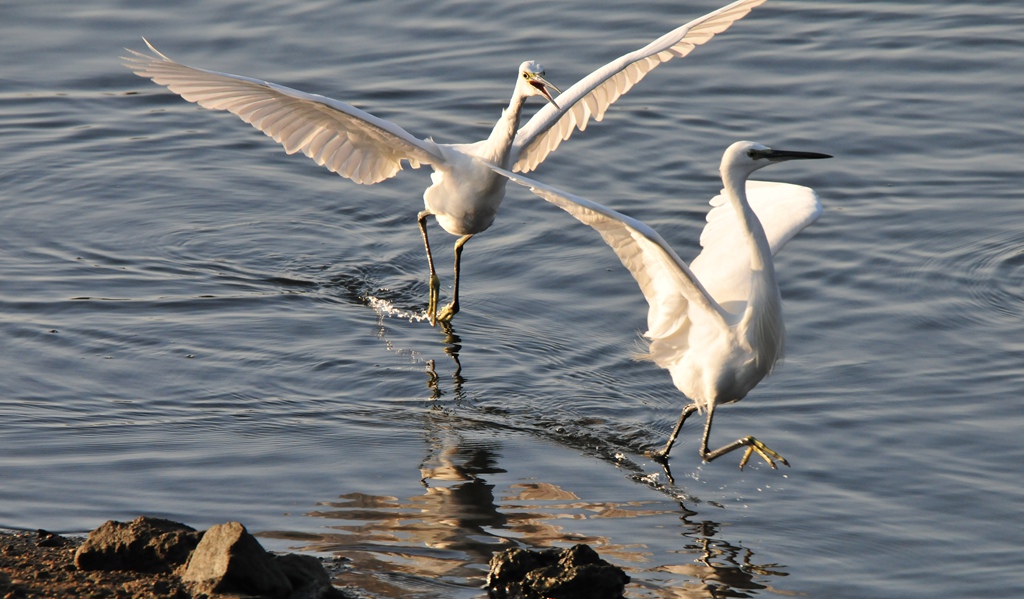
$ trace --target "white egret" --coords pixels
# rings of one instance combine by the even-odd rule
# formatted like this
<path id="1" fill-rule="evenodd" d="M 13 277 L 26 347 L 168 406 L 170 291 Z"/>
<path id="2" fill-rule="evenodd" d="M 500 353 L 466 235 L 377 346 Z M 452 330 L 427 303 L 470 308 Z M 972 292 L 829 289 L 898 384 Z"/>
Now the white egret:
<path id="1" fill-rule="evenodd" d="M 826 154 L 777 150 L 752 142 L 736 142 L 725 151 L 720 168 L 724 189 L 713 199 L 700 240 L 702 251 L 688 267 L 652 227 L 601 205 L 506 171 L 498 171 L 598 231 L 637 281 L 649 305 L 647 338 L 650 352 L 643 357 L 668 370 L 676 387 L 693 402 L 685 407 L 664 448 L 648 455 L 663 460 L 667 457 L 687 417 L 695 411 L 706 411 L 706 422 L 700 448 L 702 459 L 709 462 L 741 447 L 747 447 L 739 466 L 743 468 L 754 451 L 775 469 L 775 461 L 789 462 L 751 435 L 712 451 L 707 450 L 715 406 L 741 400 L 770 372 L 783 353 L 785 333 L 780 292 L 772 258 L 790 238 L 817 219 L 823 210 L 814 191 L 802 186 L 746 180 L 756 170 L 785 160 L 830 158 Z"/>
<path id="2" fill-rule="evenodd" d="M 154 56 L 132 51 L 125 64 L 135 72 L 208 109 L 230 111 L 283 145 L 288 154 L 300 151 L 326 168 L 358 183 L 373 184 L 396 175 L 405 160 L 414 169 L 424 164 L 433 167 L 432 184 L 424 193 L 425 209 L 417 215 L 430 267 L 430 300 L 428 312 L 431 322 L 449 320 L 459 309 L 459 269 L 463 245 L 474 235 L 490 227 L 504 195 L 506 181 L 477 160 L 523 172 L 532 170 L 577 129 L 584 130 L 591 116 L 600 122 L 607 108 L 657 65 L 688 53 L 727 28 L 766 0 L 738 0 L 674 30 L 638 50 L 624 55 L 586 76 L 558 96 L 557 104 L 547 89 L 558 90 L 544 79 L 544 70 L 532 60 L 521 64 L 511 101 L 486 140 L 470 144 L 442 144 L 416 138 L 400 127 L 340 101 L 251 78 L 193 68 L 171 60 L 146 42 Z M 433 214 L 443 230 L 456 236 L 452 303 L 437 313 L 440 284 L 435 271 L 426 230 L 426 218 Z M 517 132 L 525 98 L 540 95 L 550 102 Z"/>

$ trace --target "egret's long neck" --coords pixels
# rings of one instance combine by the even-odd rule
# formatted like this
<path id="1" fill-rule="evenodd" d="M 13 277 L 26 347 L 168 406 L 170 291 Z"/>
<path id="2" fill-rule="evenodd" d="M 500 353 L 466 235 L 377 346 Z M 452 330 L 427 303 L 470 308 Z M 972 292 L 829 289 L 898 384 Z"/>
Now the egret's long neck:
<path id="1" fill-rule="evenodd" d="M 762 369 L 766 374 L 784 353 L 784 329 L 780 291 L 777 284 L 771 250 L 763 226 L 751 208 L 746 195 L 746 176 L 722 171 L 726 194 L 748 236 L 750 248 L 751 281 L 747 306 L 738 328 L 745 331 L 758 368 Z"/>
<path id="2" fill-rule="evenodd" d="M 762 225 L 749 204 L 746 193 L 746 178 L 723 170 L 722 175 L 726 194 L 738 217 L 742 226 L 748 234 L 751 252 L 751 270 L 756 273 L 762 272 L 774 281 L 774 270 L 770 247 Z"/>
<path id="3" fill-rule="evenodd" d="M 503 168 L 510 168 L 508 162 L 512 143 L 519 126 L 520 117 L 526 98 L 517 88 L 508 106 L 503 111 L 501 116 L 495 125 L 482 150 L 480 157 Z"/>

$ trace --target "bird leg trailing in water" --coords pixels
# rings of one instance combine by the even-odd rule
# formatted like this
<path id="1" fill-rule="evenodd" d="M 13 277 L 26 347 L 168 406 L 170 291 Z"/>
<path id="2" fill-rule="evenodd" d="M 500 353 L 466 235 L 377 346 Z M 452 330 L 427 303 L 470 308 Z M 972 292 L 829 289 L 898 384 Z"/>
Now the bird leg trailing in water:
<path id="1" fill-rule="evenodd" d="M 697 404 L 688 404 L 682 411 L 678 420 L 665 446 L 659 451 L 648 452 L 649 457 L 662 461 L 667 460 L 668 455 L 678 436 L 686 419 L 694 412 L 698 410 Z"/>
<path id="2" fill-rule="evenodd" d="M 744 468 L 752 454 L 756 451 L 773 469 L 777 469 L 775 459 L 787 466 L 791 464 L 779 454 L 772 450 L 759 440 L 752 436 L 748 436 L 735 441 L 714 451 L 708 451 L 708 445 L 712 420 L 714 412 L 712 407 L 708 412 L 700 450 L 702 458 L 705 462 L 710 462 L 741 447 L 747 447 L 739 465 L 740 469 Z M 689 404 L 683 410 L 665 446 L 659 451 L 647 452 L 648 456 L 662 463 L 667 462 L 668 455 L 686 419 L 694 412 L 698 411 L 697 404 Z"/>

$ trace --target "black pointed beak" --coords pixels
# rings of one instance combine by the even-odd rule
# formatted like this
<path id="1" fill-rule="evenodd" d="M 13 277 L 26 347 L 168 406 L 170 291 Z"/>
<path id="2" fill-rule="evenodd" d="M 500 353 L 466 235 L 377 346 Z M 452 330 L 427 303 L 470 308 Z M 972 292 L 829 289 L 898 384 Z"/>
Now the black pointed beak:
<path id="1" fill-rule="evenodd" d="M 833 156 L 826 154 L 814 152 L 793 151 L 785 150 L 776 150 L 772 149 L 765 153 L 764 157 L 774 162 L 779 162 L 787 160 L 800 159 L 821 159 L 832 158 Z"/>

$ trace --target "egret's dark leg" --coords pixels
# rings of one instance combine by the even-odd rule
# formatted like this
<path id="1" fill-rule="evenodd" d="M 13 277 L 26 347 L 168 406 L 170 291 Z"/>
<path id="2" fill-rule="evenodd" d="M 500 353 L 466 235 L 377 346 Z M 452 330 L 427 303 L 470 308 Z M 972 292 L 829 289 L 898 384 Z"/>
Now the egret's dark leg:
<path id="1" fill-rule="evenodd" d="M 418 213 L 418 222 L 424 242 L 429 268 L 429 287 L 430 291 L 428 308 L 427 312 L 431 325 L 434 326 L 437 318 L 437 306 L 439 297 L 440 285 L 439 279 L 436 273 L 429 244 L 426 226 L 426 219 L 431 214 L 427 209 Z"/>
<path id="2" fill-rule="evenodd" d="M 747 447 L 744 455 L 740 462 L 740 470 L 746 465 L 751 455 L 755 452 L 767 462 L 775 470 L 776 466 L 773 458 L 788 466 L 788 461 L 780 455 L 769 448 L 762 442 L 752 436 L 744 437 L 714 451 L 707 450 L 714 409 L 712 405 L 708 412 L 701 447 L 701 454 L 704 461 L 709 462 L 741 447 Z"/>
<path id="3" fill-rule="evenodd" d="M 683 409 L 679 418 L 665 446 L 660 451 L 648 452 L 648 456 L 658 460 L 666 460 L 671 449 L 678 436 L 687 417 L 698 409 L 696 404 L 689 404 Z"/>
<path id="4" fill-rule="evenodd" d="M 459 292 L 460 268 L 462 249 L 464 245 L 469 239 L 473 237 L 472 233 L 459 238 L 455 244 L 454 249 L 455 256 L 454 267 L 454 276 L 453 299 L 438 315 L 437 319 L 442 322 L 449 322 L 459 310 Z"/>

